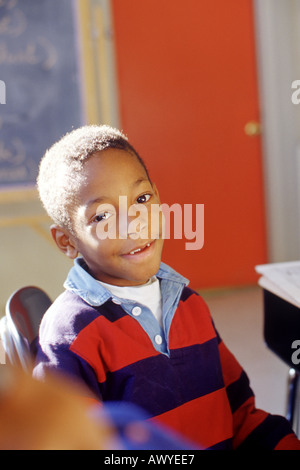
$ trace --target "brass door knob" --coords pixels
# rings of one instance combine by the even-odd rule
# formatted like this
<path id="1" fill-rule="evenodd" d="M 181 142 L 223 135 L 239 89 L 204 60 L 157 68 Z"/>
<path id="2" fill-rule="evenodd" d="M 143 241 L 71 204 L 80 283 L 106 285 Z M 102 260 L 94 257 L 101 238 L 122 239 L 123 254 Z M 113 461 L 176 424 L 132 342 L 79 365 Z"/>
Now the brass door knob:
<path id="1" fill-rule="evenodd" d="M 261 135 L 261 124 L 258 122 L 254 121 L 250 121 L 245 125 L 244 130 L 246 135 L 252 137 Z"/>

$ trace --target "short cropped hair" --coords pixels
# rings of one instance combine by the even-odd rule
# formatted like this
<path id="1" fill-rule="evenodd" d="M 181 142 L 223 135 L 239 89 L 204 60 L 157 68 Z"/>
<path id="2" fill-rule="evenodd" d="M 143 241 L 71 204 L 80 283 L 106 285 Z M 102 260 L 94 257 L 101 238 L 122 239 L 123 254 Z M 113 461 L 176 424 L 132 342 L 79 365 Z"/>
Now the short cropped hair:
<path id="1" fill-rule="evenodd" d="M 41 201 L 47 213 L 53 221 L 56 224 L 67 229 L 74 234 L 74 229 L 71 218 L 72 207 L 76 202 L 78 189 L 85 181 L 82 172 L 83 167 L 88 160 L 92 156 L 97 152 L 112 148 L 126 151 L 135 155 L 144 168 L 150 182 L 150 180 L 148 172 L 144 162 L 134 148 L 129 142 L 126 136 L 119 130 L 106 125 L 87 125 L 74 130 L 65 135 L 49 149 L 46 152 L 41 160 L 37 180 L 37 187 Z"/>

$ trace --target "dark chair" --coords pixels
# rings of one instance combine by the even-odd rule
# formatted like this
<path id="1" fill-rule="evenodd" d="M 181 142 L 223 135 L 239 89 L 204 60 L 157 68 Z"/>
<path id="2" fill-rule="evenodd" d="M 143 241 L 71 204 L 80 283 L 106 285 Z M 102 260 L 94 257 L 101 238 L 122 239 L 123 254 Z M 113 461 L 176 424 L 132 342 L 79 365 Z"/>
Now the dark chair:
<path id="1" fill-rule="evenodd" d="M 0 330 L 1 338 L 5 352 L 10 363 L 14 365 L 18 364 L 22 366 L 24 370 L 28 371 L 32 368 L 32 363 L 36 350 L 36 344 L 38 337 L 39 325 L 44 314 L 52 302 L 48 295 L 40 288 L 33 286 L 28 286 L 17 290 L 11 295 L 6 304 L 6 309 L 5 316 L 1 321 L 1 326 Z"/>
<path id="2" fill-rule="evenodd" d="M 300 364 L 296 364 L 292 362 L 292 357 L 293 353 L 292 344 L 295 339 L 300 339 L 300 309 L 294 305 L 279 297 L 264 288 L 263 292 L 264 302 L 264 338 L 268 347 L 282 360 L 289 366 L 287 404 L 286 417 L 299 437 L 300 431 L 300 391 L 299 387 L 300 379 Z"/>

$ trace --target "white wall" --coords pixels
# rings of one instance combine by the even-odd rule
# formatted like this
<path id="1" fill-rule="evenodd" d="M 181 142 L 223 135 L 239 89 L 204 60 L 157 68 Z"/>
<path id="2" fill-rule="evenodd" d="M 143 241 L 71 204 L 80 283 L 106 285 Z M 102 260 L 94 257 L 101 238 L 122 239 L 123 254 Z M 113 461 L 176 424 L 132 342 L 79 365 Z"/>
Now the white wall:
<path id="1" fill-rule="evenodd" d="M 52 240 L 49 231 L 50 221 L 46 220 L 45 214 L 38 199 L 30 199 L 8 203 L 0 202 L 0 258 L 1 262 L 0 275 L 0 317 L 4 314 L 5 302 L 13 291 L 25 285 L 36 285 L 43 288 L 54 299 L 63 289 L 63 283 L 72 262 L 60 252 Z"/>
<path id="2" fill-rule="evenodd" d="M 300 184 L 299 157 L 300 135 L 300 105 L 293 104 L 291 98 L 293 91 L 291 87 L 293 81 L 300 78 L 300 2 L 296 0 L 254 0 L 257 35 L 257 46 L 259 81 L 261 109 L 263 151 L 264 163 L 269 253 L 269 261 L 286 261 L 300 258 L 300 195 L 299 190 Z"/>

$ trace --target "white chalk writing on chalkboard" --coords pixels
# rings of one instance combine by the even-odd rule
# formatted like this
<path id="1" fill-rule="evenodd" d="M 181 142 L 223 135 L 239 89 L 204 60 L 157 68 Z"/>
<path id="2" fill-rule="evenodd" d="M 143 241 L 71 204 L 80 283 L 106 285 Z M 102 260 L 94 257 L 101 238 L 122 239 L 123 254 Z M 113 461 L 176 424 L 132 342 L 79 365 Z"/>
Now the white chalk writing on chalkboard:
<path id="1" fill-rule="evenodd" d="M 13 182 L 28 178 L 35 174 L 36 169 L 34 160 L 27 156 L 25 147 L 21 140 L 15 137 L 10 143 L 9 147 L 2 141 L 0 139 L 0 179 L 2 179 L 9 182 Z M 8 166 L 2 167 L 2 163 L 7 163 Z"/>
<path id="2" fill-rule="evenodd" d="M 35 184 L 40 159 L 47 148 L 62 135 L 73 127 L 77 127 L 82 123 L 81 92 L 81 77 L 77 44 L 77 0 L 61 0 L 57 3 L 46 0 L 0 0 L 0 189 Z"/>
<path id="3" fill-rule="evenodd" d="M 10 148 L 6 147 L 4 142 L 0 140 L 0 163 L 5 161 L 9 161 L 10 165 L 15 166 L 20 165 L 25 162 L 26 154 L 24 146 L 20 140 L 20 139 L 15 138 L 11 143 L 11 144 Z"/>
<path id="4" fill-rule="evenodd" d="M 0 34 L 5 34 L 12 37 L 18 37 L 26 30 L 27 24 L 26 18 L 23 12 L 19 9 L 16 9 L 5 15 L 0 19 Z M 10 9 L 7 6 L 8 13 Z"/>
<path id="5" fill-rule="evenodd" d="M 18 0 L 0 0 L 0 7 L 4 6 L 9 10 L 15 7 L 18 2 Z"/>
<path id="6" fill-rule="evenodd" d="M 6 44 L 0 43 L 0 64 L 8 64 L 12 65 L 23 64 L 32 65 L 41 64 L 43 69 L 50 70 L 54 65 L 57 59 L 57 53 L 50 41 L 43 37 L 38 37 L 35 44 L 33 41 L 27 44 L 17 52 L 10 52 Z"/>

